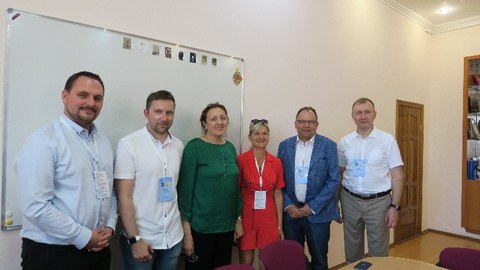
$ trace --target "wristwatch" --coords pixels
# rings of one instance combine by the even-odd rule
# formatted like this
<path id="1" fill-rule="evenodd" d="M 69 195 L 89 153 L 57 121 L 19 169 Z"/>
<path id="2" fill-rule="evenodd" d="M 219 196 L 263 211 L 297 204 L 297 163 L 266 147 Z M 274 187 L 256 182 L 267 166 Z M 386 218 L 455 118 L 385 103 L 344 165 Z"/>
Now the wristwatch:
<path id="1" fill-rule="evenodd" d="M 129 238 L 127 238 L 127 242 L 129 245 L 133 245 L 134 244 L 143 238 L 139 235 L 136 235 L 136 236 Z"/>
<path id="2" fill-rule="evenodd" d="M 397 210 L 397 211 L 401 210 L 401 206 L 400 205 L 392 204 L 394 203 L 390 204 L 390 208 L 391 207 Z"/>

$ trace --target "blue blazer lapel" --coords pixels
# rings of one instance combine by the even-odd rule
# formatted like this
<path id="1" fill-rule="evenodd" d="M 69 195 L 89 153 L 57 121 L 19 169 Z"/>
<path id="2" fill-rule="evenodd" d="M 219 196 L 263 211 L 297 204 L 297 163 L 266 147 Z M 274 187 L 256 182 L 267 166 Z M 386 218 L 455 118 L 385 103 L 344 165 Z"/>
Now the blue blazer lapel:
<path id="1" fill-rule="evenodd" d="M 312 155 L 311 156 L 309 170 L 311 170 L 313 165 L 314 165 L 316 160 L 318 160 L 322 152 L 320 148 L 322 143 L 322 137 L 317 134 L 316 133 L 312 151 Z M 310 171 L 309 174 L 310 176 Z"/>
<path id="2" fill-rule="evenodd" d="M 294 177 L 295 169 L 295 164 L 296 146 L 296 137 L 292 137 L 288 142 L 288 166 L 289 166 L 292 173 L 292 177 Z"/>

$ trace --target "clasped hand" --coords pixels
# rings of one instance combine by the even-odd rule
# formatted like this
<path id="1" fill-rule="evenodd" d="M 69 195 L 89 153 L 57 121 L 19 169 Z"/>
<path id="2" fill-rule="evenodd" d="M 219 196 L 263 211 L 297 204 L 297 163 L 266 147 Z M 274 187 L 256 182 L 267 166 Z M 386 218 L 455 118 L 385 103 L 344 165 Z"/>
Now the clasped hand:
<path id="1" fill-rule="evenodd" d="M 303 207 L 299 208 L 298 207 L 294 205 L 290 205 L 287 209 L 287 213 L 288 213 L 290 217 L 295 218 L 302 218 L 307 217 L 313 214 L 313 213 L 307 204 L 306 203 Z"/>
<path id="2" fill-rule="evenodd" d="M 89 241 L 86 246 L 87 250 L 96 252 L 101 250 L 104 248 L 109 246 L 109 240 L 113 234 L 113 229 L 112 229 L 108 227 L 104 228 L 97 228 L 92 230 L 92 235 Z"/>

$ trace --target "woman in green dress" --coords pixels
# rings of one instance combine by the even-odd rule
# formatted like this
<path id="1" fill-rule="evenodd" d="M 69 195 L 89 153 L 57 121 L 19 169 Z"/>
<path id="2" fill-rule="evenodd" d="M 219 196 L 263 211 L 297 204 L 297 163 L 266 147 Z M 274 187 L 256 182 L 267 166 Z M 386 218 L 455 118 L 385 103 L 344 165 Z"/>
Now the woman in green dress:
<path id="1" fill-rule="evenodd" d="M 233 242 L 243 235 L 241 216 L 242 204 L 238 181 L 239 172 L 236 160 L 236 150 L 232 143 L 225 139 L 229 119 L 226 108 L 218 103 L 211 103 L 202 112 L 200 119 L 203 135 L 188 142 L 184 150 L 181 166 L 178 186 L 179 204 L 184 232 L 183 248 L 186 256 L 185 265 L 187 270 L 207 270 L 231 263 L 232 246 Z"/>

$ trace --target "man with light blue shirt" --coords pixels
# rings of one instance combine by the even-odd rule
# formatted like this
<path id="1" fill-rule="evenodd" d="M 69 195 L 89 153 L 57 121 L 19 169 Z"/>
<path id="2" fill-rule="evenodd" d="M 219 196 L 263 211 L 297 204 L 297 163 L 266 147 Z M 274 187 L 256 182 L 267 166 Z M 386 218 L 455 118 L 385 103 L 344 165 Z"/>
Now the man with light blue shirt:
<path id="1" fill-rule="evenodd" d="M 113 156 L 110 141 L 99 132 L 93 122 L 98 116 L 103 106 L 104 86 L 100 77 L 94 73 L 83 71 L 72 75 L 67 81 L 61 95 L 64 106 L 64 114 L 52 123 L 33 132 L 27 139 L 14 161 L 14 170 L 16 174 L 23 227 L 20 233 L 22 237 L 22 269 L 74 270 L 108 270 L 110 266 L 110 256 L 109 241 L 116 224 L 116 200 L 112 191 L 113 183 Z"/>
<path id="2" fill-rule="evenodd" d="M 175 112 L 175 100 L 172 94 L 164 89 L 150 94 L 147 98 L 144 113 L 147 122 L 146 126 L 124 137 L 119 141 L 115 166 L 115 187 L 118 192 L 119 212 L 124 228 L 120 241 L 122 249 L 125 270 L 176 270 L 179 256 L 182 248 L 183 231 L 177 201 L 177 186 L 181 160 L 184 146 L 180 140 L 170 134 L 169 130 L 173 123 Z"/>
<path id="3" fill-rule="evenodd" d="M 339 172 L 337 150 L 335 142 L 323 136 L 316 134 L 318 119 L 315 109 L 311 107 L 303 107 L 297 112 L 295 124 L 297 135 L 289 138 L 279 144 L 278 156 L 282 161 L 284 169 L 284 177 L 286 186 L 284 190 L 284 206 L 285 212 L 283 222 L 285 238 L 297 241 L 303 246 L 306 240 L 312 260 L 310 268 L 328 270 L 328 244 L 330 236 L 330 221 L 339 219 L 339 213 L 336 196 L 336 191 L 339 184 Z"/>

